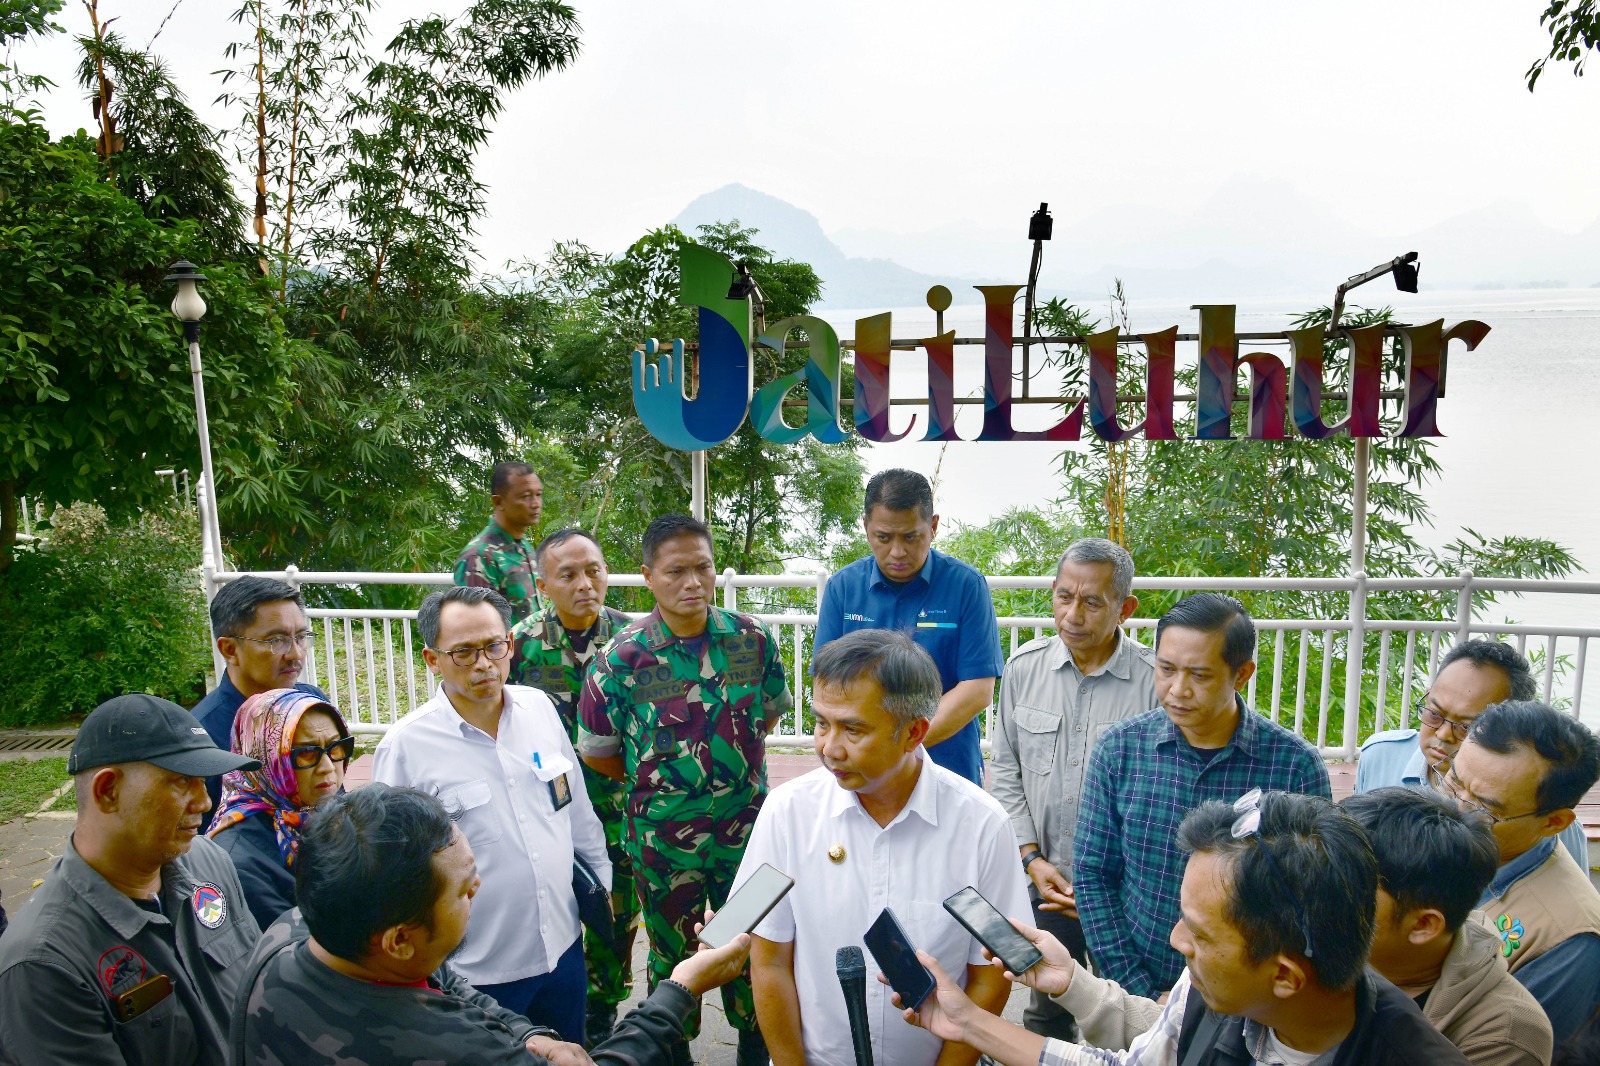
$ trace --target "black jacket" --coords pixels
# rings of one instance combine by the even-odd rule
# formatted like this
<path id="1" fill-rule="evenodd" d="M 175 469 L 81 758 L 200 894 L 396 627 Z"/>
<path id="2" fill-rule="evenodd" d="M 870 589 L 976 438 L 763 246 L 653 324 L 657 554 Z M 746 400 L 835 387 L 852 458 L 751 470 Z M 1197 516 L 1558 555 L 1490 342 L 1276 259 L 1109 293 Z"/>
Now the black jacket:
<path id="1" fill-rule="evenodd" d="M 1468 1060 L 1426 1020 L 1411 998 L 1369 967 L 1358 981 L 1355 1026 L 1338 1048 L 1332 1066 L 1467 1066 Z M 1251 1066 L 1255 1061 L 1244 1039 L 1244 1019 L 1219 1015 L 1209 1009 L 1197 991 L 1190 991 L 1178 1044 L 1178 1066 Z"/>

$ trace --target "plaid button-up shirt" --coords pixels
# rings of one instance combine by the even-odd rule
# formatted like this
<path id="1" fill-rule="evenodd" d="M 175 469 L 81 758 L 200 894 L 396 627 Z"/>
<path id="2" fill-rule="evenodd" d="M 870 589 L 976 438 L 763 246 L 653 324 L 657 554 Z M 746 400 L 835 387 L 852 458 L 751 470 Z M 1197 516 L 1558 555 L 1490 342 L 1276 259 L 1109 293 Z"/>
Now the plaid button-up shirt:
<path id="1" fill-rule="evenodd" d="M 1185 860 L 1175 837 L 1185 813 L 1209 799 L 1232 801 L 1253 787 L 1332 797 L 1329 778 L 1321 757 L 1309 743 L 1246 707 L 1241 698 L 1239 724 L 1227 745 L 1214 753 L 1202 753 L 1190 745 L 1160 707 L 1109 728 L 1094 748 L 1086 775 L 1076 833 L 1075 894 L 1085 936 L 1101 972 L 1135 995 L 1153 999 L 1174 985 L 1186 964 L 1167 940 L 1180 915 L 1179 895 Z"/>

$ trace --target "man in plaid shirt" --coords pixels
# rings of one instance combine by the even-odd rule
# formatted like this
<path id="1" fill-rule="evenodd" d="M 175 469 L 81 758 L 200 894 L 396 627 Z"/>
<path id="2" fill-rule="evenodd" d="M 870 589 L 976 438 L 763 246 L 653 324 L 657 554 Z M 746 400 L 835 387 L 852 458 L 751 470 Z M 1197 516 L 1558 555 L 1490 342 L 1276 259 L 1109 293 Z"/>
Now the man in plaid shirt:
<path id="1" fill-rule="evenodd" d="M 1076 836 L 1076 899 L 1087 944 L 1101 972 L 1135 995 L 1154 999 L 1175 985 L 1185 964 L 1167 940 L 1180 915 L 1179 890 L 1185 865 L 1176 832 L 1186 813 L 1209 799 L 1232 800 L 1252 788 L 1314 794 L 1331 800 L 1330 780 L 1318 752 L 1301 738 L 1247 708 L 1239 694 L 1254 673 L 1255 625 L 1241 603 L 1225 594 L 1201 593 L 1180 601 L 1157 624 L 1155 685 L 1160 707 L 1109 727 L 1093 749 L 1085 777 Z"/>

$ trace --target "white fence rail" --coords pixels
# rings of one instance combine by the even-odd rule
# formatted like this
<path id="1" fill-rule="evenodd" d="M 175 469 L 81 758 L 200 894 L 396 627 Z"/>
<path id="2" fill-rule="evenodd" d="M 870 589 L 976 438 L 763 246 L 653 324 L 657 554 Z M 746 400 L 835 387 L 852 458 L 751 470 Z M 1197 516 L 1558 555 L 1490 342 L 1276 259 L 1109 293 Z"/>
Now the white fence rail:
<path id="1" fill-rule="evenodd" d="M 1532 657 L 1543 698 L 1564 704 L 1573 715 L 1583 717 L 1588 644 L 1600 636 L 1600 628 L 1477 621 L 1472 616 L 1472 593 L 1479 591 L 1600 596 L 1600 582 L 1479 578 L 1468 572 L 1456 577 L 1423 579 L 1144 577 L 1135 580 L 1136 590 L 1317 592 L 1347 595 L 1351 611 L 1345 618 L 1257 618 L 1259 668 L 1244 694 L 1250 705 L 1310 739 L 1330 758 L 1352 758 L 1357 745 L 1374 731 L 1415 725 L 1413 710 L 1441 656 L 1455 641 L 1476 635 L 1501 637 Z M 324 688 L 357 733 L 379 733 L 433 695 L 435 682 L 423 664 L 414 610 L 308 609 L 313 635 L 305 679 Z M 768 736 L 769 746 L 809 745 L 806 673 L 816 614 L 792 607 L 765 614 L 766 604 L 740 591 L 814 589 L 819 597 L 828 575 L 743 575 L 727 569 L 717 578 L 724 606 L 753 613 L 771 626 L 784 651 L 797 703 L 781 729 Z M 1373 592 L 1456 593 L 1455 616 L 1431 620 L 1366 618 L 1367 595 Z M 449 586 L 453 580 L 448 573 L 315 573 L 290 570 L 259 573 L 300 584 Z M 1001 616 L 1002 642 L 1008 656 L 1027 640 L 1056 632 L 1051 617 Z M 1050 577 L 990 577 L 991 591 L 1048 589 Z M 1145 644 L 1153 641 L 1155 618 L 1133 618 L 1126 631 Z M 639 575 L 612 575 L 613 587 L 641 586 Z M 208 572 L 208 588 L 244 575 Z M 983 725 L 986 736 L 994 724 L 992 706 Z M 1589 718 L 1600 718 L 1600 709 L 1591 706 Z"/>

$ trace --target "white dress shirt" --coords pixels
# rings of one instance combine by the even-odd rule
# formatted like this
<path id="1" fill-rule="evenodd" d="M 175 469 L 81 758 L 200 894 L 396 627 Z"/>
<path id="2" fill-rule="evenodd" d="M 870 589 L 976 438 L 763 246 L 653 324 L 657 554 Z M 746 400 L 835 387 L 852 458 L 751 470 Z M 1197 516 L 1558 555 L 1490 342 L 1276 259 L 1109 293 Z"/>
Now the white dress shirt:
<path id="1" fill-rule="evenodd" d="M 496 738 L 463 720 L 443 691 L 392 726 L 376 749 L 372 779 L 392 785 L 412 787 L 437 796 L 452 813 L 473 850 L 481 885 L 473 902 L 466 937 L 452 964 L 472 985 L 500 984 L 549 973 L 575 941 L 581 929 L 571 883 L 575 850 L 609 888 L 612 876 L 601 824 L 593 809 L 569 737 L 549 697 L 535 688 L 507 685 Z M 564 775 L 572 802 L 555 810 L 549 782 Z"/>
<path id="2" fill-rule="evenodd" d="M 932 762 L 919 747 L 920 775 L 906 806 L 887 827 L 880 827 L 855 797 L 821 767 L 772 791 L 760 812 L 735 881 L 735 889 L 764 862 L 796 879 L 794 887 L 753 931 L 769 941 L 794 943 L 794 967 L 806 1061 L 823 1066 L 855 1066 L 849 1024 L 835 968 L 836 949 L 850 945 L 864 946 L 864 934 L 886 905 L 894 911 L 915 947 L 931 954 L 964 987 L 968 964 L 986 964 L 980 944 L 942 908 L 943 900 L 965 887 L 974 887 L 1007 917 L 1031 923 L 1032 918 L 1012 824 L 998 802 L 975 785 Z M 943 1043 L 926 1031 L 907 1024 L 889 998 L 890 990 L 876 980 L 876 967 L 868 951 L 867 1014 L 877 1066 L 927 1066 L 937 1058 Z M 836 863 L 827 854 L 837 844 L 845 850 L 844 860 Z"/>

